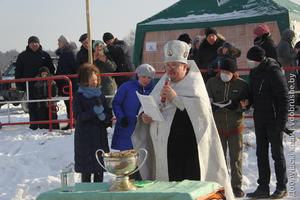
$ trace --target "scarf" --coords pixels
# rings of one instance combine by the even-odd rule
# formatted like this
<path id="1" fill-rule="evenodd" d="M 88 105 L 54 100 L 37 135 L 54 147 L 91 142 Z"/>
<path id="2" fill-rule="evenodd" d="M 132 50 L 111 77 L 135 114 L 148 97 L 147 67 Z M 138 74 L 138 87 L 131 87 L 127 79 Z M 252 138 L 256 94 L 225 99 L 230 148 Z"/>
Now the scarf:
<path id="1" fill-rule="evenodd" d="M 99 96 L 102 94 L 101 89 L 101 87 L 95 87 L 97 88 L 91 87 L 86 87 L 80 86 L 78 89 L 78 93 L 79 93 L 83 94 L 86 98 L 101 97 Z"/>

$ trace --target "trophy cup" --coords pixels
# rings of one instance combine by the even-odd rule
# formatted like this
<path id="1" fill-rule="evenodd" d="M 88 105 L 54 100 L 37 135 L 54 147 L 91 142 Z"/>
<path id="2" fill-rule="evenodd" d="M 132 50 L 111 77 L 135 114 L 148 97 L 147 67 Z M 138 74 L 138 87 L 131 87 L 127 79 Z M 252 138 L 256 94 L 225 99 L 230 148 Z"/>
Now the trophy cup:
<path id="1" fill-rule="evenodd" d="M 96 158 L 100 166 L 108 172 L 112 174 L 116 175 L 116 179 L 113 182 L 109 189 L 109 191 L 123 191 L 136 190 L 136 187 L 129 181 L 129 177 L 128 176 L 134 173 L 140 169 L 142 167 L 146 160 L 147 156 L 147 150 L 142 148 L 137 151 L 135 150 L 130 150 L 117 152 L 105 153 L 102 149 L 98 149 L 95 153 Z M 141 164 L 138 167 L 138 159 L 142 150 L 145 154 L 144 158 Z M 102 152 L 103 161 L 105 166 L 101 163 L 98 157 L 98 152 Z"/>

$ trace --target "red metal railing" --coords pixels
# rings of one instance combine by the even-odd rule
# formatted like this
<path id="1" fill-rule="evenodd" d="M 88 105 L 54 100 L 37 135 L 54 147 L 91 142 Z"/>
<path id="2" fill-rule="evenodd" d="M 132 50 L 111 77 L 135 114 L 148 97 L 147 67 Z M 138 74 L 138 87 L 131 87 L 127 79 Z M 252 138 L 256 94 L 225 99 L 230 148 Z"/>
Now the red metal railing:
<path id="1" fill-rule="evenodd" d="M 52 117 L 52 113 L 53 109 L 52 102 L 60 100 L 69 100 L 70 102 L 69 110 L 70 112 L 70 116 L 73 116 L 73 111 L 72 107 L 73 103 L 73 98 L 72 83 L 69 77 L 64 75 L 60 75 L 58 76 L 54 76 L 42 78 L 26 78 L 11 80 L 0 80 L 0 84 L 11 83 L 16 83 L 25 82 L 26 84 L 26 100 L 7 101 L 3 101 L 0 103 L 4 104 L 15 103 L 20 103 L 24 102 L 28 103 L 35 102 L 48 102 L 49 106 L 48 107 L 48 112 L 49 120 L 38 121 L 18 122 L 10 122 L 10 118 L 8 123 L 1 123 L 2 126 L 11 125 L 15 125 L 34 124 L 49 124 L 49 129 L 51 132 L 52 128 L 52 124 L 62 122 L 69 122 L 71 129 L 74 125 L 74 121 L 73 117 L 68 118 L 70 119 L 64 120 L 53 120 Z M 46 99 L 29 99 L 29 82 L 35 82 L 37 81 L 47 81 L 48 91 L 48 98 Z M 68 97 L 61 97 L 53 98 L 52 95 L 52 86 L 51 82 L 55 80 L 63 80 L 67 81 L 68 85 L 67 84 L 68 92 Z"/>

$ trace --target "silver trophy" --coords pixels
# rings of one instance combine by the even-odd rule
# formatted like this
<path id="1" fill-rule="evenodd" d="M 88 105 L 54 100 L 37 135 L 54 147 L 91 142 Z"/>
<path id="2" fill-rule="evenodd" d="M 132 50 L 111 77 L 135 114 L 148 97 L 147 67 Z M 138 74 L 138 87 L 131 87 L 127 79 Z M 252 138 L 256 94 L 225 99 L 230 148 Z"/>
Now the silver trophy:
<path id="1" fill-rule="evenodd" d="M 147 156 L 147 150 L 142 148 L 138 151 L 134 150 L 130 150 L 117 152 L 105 153 L 102 149 L 98 149 L 95 153 L 96 158 L 100 166 L 108 172 L 112 174 L 116 175 L 116 179 L 113 182 L 109 189 L 109 191 L 123 191 L 136 190 L 136 187 L 129 181 L 129 177 L 128 176 L 136 172 L 142 167 L 146 160 Z M 138 159 L 142 151 L 145 153 L 144 158 L 141 164 L 139 166 L 138 163 Z M 101 152 L 105 166 L 101 163 L 98 157 L 98 152 Z"/>

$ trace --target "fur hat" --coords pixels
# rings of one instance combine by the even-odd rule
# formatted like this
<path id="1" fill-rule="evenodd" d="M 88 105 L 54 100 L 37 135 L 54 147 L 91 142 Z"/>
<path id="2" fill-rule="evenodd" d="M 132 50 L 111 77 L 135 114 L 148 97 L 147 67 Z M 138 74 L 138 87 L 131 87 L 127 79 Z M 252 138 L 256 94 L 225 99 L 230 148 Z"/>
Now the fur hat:
<path id="1" fill-rule="evenodd" d="M 233 59 L 227 58 L 223 60 L 222 59 L 220 69 L 232 72 L 233 73 L 235 73 L 237 69 L 237 67 L 236 63 Z"/>
<path id="2" fill-rule="evenodd" d="M 211 34 L 217 35 L 217 31 L 214 29 L 210 28 L 206 28 L 205 31 L 205 36 L 207 37 Z"/>
<path id="3" fill-rule="evenodd" d="M 141 76 L 145 76 L 149 77 L 153 79 L 155 75 L 155 69 L 149 64 L 143 64 L 139 66 L 138 66 L 135 71 L 136 72 L 138 77 Z"/>
<path id="4" fill-rule="evenodd" d="M 164 62 L 179 62 L 187 64 L 187 61 L 189 53 L 190 48 L 188 44 L 184 42 L 177 40 L 170 40 L 172 41 L 168 41 L 164 46 Z"/>
<path id="5" fill-rule="evenodd" d="M 40 43 L 40 41 L 38 37 L 36 36 L 32 36 L 28 38 L 28 44 L 35 42 L 36 43 Z"/>
<path id="6" fill-rule="evenodd" d="M 105 43 L 110 40 L 115 38 L 114 37 L 110 32 L 109 32 L 107 32 L 103 34 L 103 40 Z"/>
<path id="7" fill-rule="evenodd" d="M 61 35 L 58 39 L 58 41 L 64 44 L 70 43 L 69 42 L 69 40 L 63 35 Z"/>
<path id="8" fill-rule="evenodd" d="M 85 34 L 82 34 L 79 39 L 79 42 L 82 42 L 87 39 L 88 36 L 86 32 Z"/>
<path id="9" fill-rule="evenodd" d="M 256 26 L 254 30 L 253 29 L 253 34 L 254 34 L 258 37 L 263 35 L 267 33 L 270 33 L 270 31 L 269 27 L 265 24 L 261 24 L 257 26 Z"/>
<path id="10" fill-rule="evenodd" d="M 265 56 L 265 50 L 262 48 L 258 46 L 253 46 L 252 49 L 251 47 L 247 53 L 247 58 L 250 60 L 260 62 L 264 60 Z"/>
<path id="11" fill-rule="evenodd" d="M 180 35 L 177 39 L 178 40 L 185 42 L 188 44 L 191 44 L 192 39 L 190 37 L 187 33 L 184 33 Z"/>

